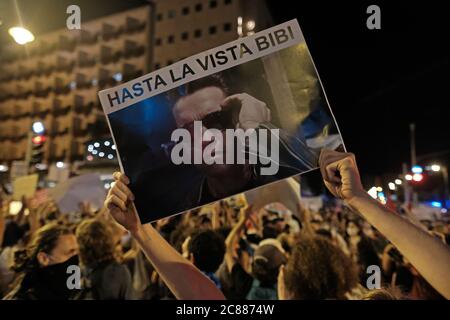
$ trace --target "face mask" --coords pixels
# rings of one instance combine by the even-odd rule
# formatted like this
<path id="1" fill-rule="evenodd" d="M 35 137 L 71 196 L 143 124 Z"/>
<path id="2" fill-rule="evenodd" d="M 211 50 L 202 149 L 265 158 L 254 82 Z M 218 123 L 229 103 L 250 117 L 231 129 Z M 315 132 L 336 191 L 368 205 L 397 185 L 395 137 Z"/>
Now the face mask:
<path id="1" fill-rule="evenodd" d="M 39 269 L 38 273 L 40 281 L 54 294 L 57 299 L 61 299 L 66 300 L 70 298 L 75 292 L 75 290 L 69 289 L 67 285 L 67 281 L 71 273 L 67 273 L 68 267 L 72 265 L 78 265 L 79 263 L 78 256 L 76 255 L 61 263 L 56 264 Z"/>

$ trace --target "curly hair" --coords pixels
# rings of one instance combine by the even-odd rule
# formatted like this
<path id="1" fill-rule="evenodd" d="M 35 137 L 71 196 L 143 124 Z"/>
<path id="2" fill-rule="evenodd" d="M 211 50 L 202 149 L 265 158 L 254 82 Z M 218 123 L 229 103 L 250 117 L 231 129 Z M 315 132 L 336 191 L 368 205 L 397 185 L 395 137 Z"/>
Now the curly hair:
<path id="1" fill-rule="evenodd" d="M 38 229 L 31 240 L 30 244 L 25 249 L 16 251 L 15 253 L 13 270 L 18 273 L 24 272 L 25 273 L 36 269 L 40 267 L 40 265 L 37 257 L 40 252 L 50 254 L 57 244 L 60 236 L 65 235 L 72 234 L 69 228 L 63 225 L 53 222 Z"/>
<path id="2" fill-rule="evenodd" d="M 323 237 L 310 237 L 300 239 L 294 247 L 291 255 L 285 268 L 284 280 L 286 288 L 292 296 L 293 299 L 345 299 L 345 294 L 355 287 L 358 282 L 357 269 L 353 262 L 337 247 L 333 245 L 331 241 Z"/>
<path id="3" fill-rule="evenodd" d="M 102 263 L 110 261 L 115 261 L 115 245 L 113 239 L 113 234 L 111 228 L 103 222 L 94 218 L 83 221 L 77 228 L 76 234 L 79 250 L 79 255 L 81 263 L 85 266 L 90 268 L 94 268 Z"/>

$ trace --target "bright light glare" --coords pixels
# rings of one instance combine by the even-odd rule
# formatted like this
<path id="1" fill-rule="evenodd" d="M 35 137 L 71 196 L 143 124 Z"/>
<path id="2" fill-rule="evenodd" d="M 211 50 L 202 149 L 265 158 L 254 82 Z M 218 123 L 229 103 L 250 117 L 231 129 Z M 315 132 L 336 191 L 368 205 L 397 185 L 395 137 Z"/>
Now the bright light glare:
<path id="1" fill-rule="evenodd" d="M 248 31 L 252 31 L 255 27 L 255 21 L 253 20 L 249 20 L 248 22 L 247 20 L 246 26 Z"/>
<path id="2" fill-rule="evenodd" d="M 45 129 L 44 130 L 44 126 L 42 122 L 38 121 L 32 124 L 32 129 L 34 133 L 39 134 L 43 133 Z"/>
<path id="3" fill-rule="evenodd" d="M 441 169 L 440 165 L 434 164 L 431 166 L 431 170 L 435 172 L 441 171 L 439 170 Z"/>
<path id="4" fill-rule="evenodd" d="M 406 176 L 405 174 L 405 178 L 407 181 L 411 181 L 413 178 L 413 176 L 411 174 L 407 174 Z"/>
<path id="5" fill-rule="evenodd" d="M 395 184 L 400 185 L 402 184 L 402 180 L 398 179 L 396 179 L 395 182 Z"/>
<path id="6" fill-rule="evenodd" d="M 56 167 L 59 168 L 63 168 L 64 167 L 64 163 L 60 161 L 56 163 Z"/>
<path id="7" fill-rule="evenodd" d="M 372 198 L 376 199 L 377 197 L 377 192 L 376 187 L 372 187 L 368 192 L 368 193 Z"/>
<path id="8" fill-rule="evenodd" d="M 417 182 L 419 182 L 423 180 L 423 175 L 421 174 L 414 174 L 413 176 L 413 180 Z"/>
<path id="9" fill-rule="evenodd" d="M 13 27 L 8 30 L 9 33 L 18 44 L 23 45 L 30 42 L 34 41 L 35 38 L 33 34 L 28 30 L 22 27 Z"/>
<path id="10" fill-rule="evenodd" d="M 442 206 L 443 205 L 439 202 L 437 201 L 433 201 L 432 200 L 431 205 L 436 208 L 441 208 Z"/>
<path id="11" fill-rule="evenodd" d="M 390 190 L 395 190 L 396 188 L 395 184 L 391 182 L 388 184 L 388 186 Z"/>
<path id="12" fill-rule="evenodd" d="M 420 166 L 416 165 L 412 167 L 412 172 L 418 174 L 422 173 L 423 172 L 423 168 Z"/>

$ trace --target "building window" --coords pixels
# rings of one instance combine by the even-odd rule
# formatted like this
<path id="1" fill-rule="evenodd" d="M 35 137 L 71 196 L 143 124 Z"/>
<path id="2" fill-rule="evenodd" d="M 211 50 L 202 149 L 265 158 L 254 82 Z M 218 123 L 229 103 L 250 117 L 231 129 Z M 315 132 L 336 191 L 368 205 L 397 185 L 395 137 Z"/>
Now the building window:
<path id="1" fill-rule="evenodd" d="M 182 10 L 182 15 L 188 15 L 190 11 L 190 8 L 188 7 L 184 7 Z"/>
<path id="2" fill-rule="evenodd" d="M 228 32 L 232 30 L 232 24 L 230 23 L 225 23 L 223 27 L 224 32 Z"/>
<path id="3" fill-rule="evenodd" d="M 183 32 L 181 35 L 181 39 L 184 40 L 188 40 L 189 36 L 188 32 Z"/>
<path id="4" fill-rule="evenodd" d="M 169 65 L 173 64 L 173 61 L 172 60 L 168 60 L 167 63 L 167 65 Z"/>
<path id="5" fill-rule="evenodd" d="M 217 33 L 217 27 L 215 26 L 210 26 L 209 29 L 209 34 L 210 34 L 212 35 Z"/>
<path id="6" fill-rule="evenodd" d="M 157 38 L 155 41 L 155 45 L 158 46 L 160 46 L 162 43 L 162 39 L 161 38 Z"/>
<path id="7" fill-rule="evenodd" d="M 217 0 L 210 0 L 209 5 L 210 8 L 216 8 L 217 6 Z"/>
<path id="8" fill-rule="evenodd" d="M 195 5 L 195 11 L 198 12 L 202 11 L 203 7 L 201 3 L 199 3 Z"/>
<path id="9" fill-rule="evenodd" d="M 163 18 L 163 14 L 162 13 L 158 13 L 156 17 L 157 19 L 157 21 L 161 21 Z"/>
<path id="10" fill-rule="evenodd" d="M 232 0 L 224 0 L 224 4 L 227 5 L 232 3 Z"/>
<path id="11" fill-rule="evenodd" d="M 169 37 L 168 35 L 168 43 L 174 43 L 175 39 L 174 35 L 170 35 Z"/>
<path id="12" fill-rule="evenodd" d="M 202 30 L 200 29 L 198 29 L 194 31 L 194 37 L 197 38 L 201 37 L 202 35 Z"/>
<path id="13" fill-rule="evenodd" d="M 168 13 L 168 17 L 169 19 L 174 18 L 175 18 L 176 14 L 175 10 L 170 10 Z"/>

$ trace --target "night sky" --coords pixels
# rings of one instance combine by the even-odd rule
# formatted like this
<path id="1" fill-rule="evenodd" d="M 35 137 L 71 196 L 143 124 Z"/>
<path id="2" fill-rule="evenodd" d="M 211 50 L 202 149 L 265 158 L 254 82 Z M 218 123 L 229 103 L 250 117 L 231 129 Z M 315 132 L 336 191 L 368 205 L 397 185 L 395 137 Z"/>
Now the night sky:
<path id="1" fill-rule="evenodd" d="M 448 116 L 449 98 L 449 56 L 447 48 L 449 39 L 449 15 L 441 1 L 428 1 L 420 4 L 412 1 L 291 1 L 267 0 L 276 24 L 294 18 L 298 18 L 348 150 L 355 153 L 362 173 L 369 175 L 379 175 L 387 172 L 400 173 L 402 162 L 409 161 L 409 122 L 416 122 L 417 156 L 450 150 Z M 19 3 L 23 18 L 37 34 L 62 27 L 66 20 L 65 8 L 70 4 L 78 4 L 82 9 L 82 22 L 139 5 L 145 2 L 140 0 L 105 0 L 101 1 L 69 0 L 20 0 Z M 381 6 L 382 30 L 367 30 L 366 25 L 366 9 L 371 3 Z M 439 158 L 433 157 L 426 160 L 449 161 L 450 153 Z M 2 12 L 3 19 L 12 17 L 14 13 Z M 0 44 L 4 44 L 8 37 L 1 33 Z M 52 8 L 52 18 L 48 18 L 49 7 Z"/>
<path id="2" fill-rule="evenodd" d="M 418 156 L 437 152 L 450 151 L 449 128 L 449 58 L 448 44 L 450 27 L 448 13 L 439 1 L 429 1 L 421 4 L 409 1 L 338 1 L 333 4 L 323 1 L 295 1 L 296 9 L 283 7 L 279 1 L 268 1 L 276 23 L 297 17 L 301 26 L 348 150 L 355 153 L 361 170 L 363 174 L 380 175 L 388 172 L 400 173 L 402 163 L 410 160 L 409 135 L 409 122 L 416 122 L 416 147 Z M 382 30 L 368 30 L 366 26 L 366 8 L 371 4 L 378 4 L 381 9 Z M 429 157 L 423 164 L 432 160 L 449 161 L 449 153 L 439 157 Z"/>

